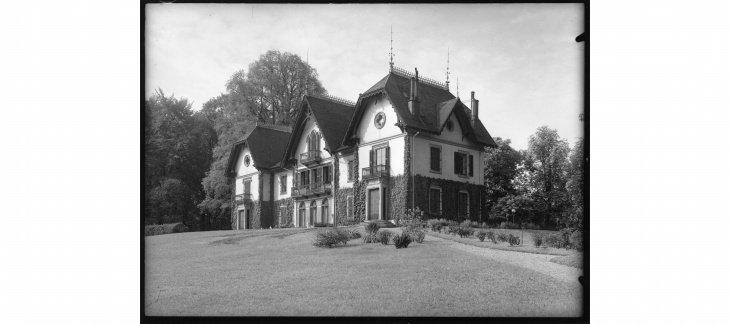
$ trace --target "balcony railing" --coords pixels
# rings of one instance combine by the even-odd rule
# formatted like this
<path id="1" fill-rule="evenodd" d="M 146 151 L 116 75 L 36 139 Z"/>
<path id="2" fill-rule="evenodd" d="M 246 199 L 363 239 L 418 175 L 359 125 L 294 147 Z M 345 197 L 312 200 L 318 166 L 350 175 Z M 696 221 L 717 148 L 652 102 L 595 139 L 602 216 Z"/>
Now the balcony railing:
<path id="1" fill-rule="evenodd" d="M 319 151 L 312 151 L 308 152 L 302 153 L 300 155 L 300 163 L 305 165 L 307 164 L 319 162 L 321 161 L 321 152 Z"/>
<path id="2" fill-rule="evenodd" d="M 237 194 L 235 197 L 236 204 L 237 203 L 250 203 L 251 201 L 251 194 L 249 193 L 245 193 L 243 194 Z"/>
<path id="3" fill-rule="evenodd" d="M 389 177 L 389 169 L 387 165 L 375 165 L 375 166 L 363 168 L 362 171 L 362 176 L 363 180 L 365 180 L 377 178 L 384 178 Z"/>
<path id="4" fill-rule="evenodd" d="M 314 183 L 297 186 L 292 188 L 292 196 L 295 197 L 308 196 L 313 195 L 330 194 L 332 190 L 332 184 L 328 183 L 318 182 L 319 183 Z"/>

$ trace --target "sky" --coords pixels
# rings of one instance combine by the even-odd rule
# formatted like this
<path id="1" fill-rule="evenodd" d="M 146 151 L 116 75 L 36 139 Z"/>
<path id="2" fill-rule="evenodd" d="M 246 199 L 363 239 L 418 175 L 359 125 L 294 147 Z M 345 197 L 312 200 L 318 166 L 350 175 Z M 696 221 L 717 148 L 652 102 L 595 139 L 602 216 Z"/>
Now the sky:
<path id="1" fill-rule="evenodd" d="M 514 149 L 527 149 L 528 137 L 544 124 L 554 129 L 573 146 L 583 134 L 583 126 L 577 117 L 583 111 L 584 75 L 584 42 L 578 43 L 574 39 L 584 31 L 583 4 L 256 4 L 147 4 L 145 11 L 145 90 L 148 98 L 158 86 L 167 94 L 190 100 L 196 111 L 208 100 L 224 92 L 226 80 L 237 70 L 249 71 L 247 66 L 271 49 L 297 54 L 317 70 L 320 80 L 329 94 L 356 102 L 358 95 L 388 74 L 392 31 L 393 59 L 395 66 L 411 71 L 417 68 L 421 76 L 445 82 L 448 62 L 451 93 L 459 96 L 467 104 L 472 90 L 479 101 L 479 117 L 492 136 L 511 140 Z"/>

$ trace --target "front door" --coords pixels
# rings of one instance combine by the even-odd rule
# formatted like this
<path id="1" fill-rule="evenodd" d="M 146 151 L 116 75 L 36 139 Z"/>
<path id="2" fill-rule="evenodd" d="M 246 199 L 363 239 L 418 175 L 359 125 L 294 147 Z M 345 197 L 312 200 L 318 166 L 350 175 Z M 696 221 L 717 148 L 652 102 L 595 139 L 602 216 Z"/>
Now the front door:
<path id="1" fill-rule="evenodd" d="M 369 195 L 368 210 L 369 208 L 368 220 L 378 220 L 380 212 L 380 189 L 369 189 Z"/>
<path id="2" fill-rule="evenodd" d="M 245 212 L 245 228 L 247 229 L 251 229 L 251 211 L 250 209 L 246 209 Z"/>
<path id="3" fill-rule="evenodd" d="M 238 213 L 236 221 L 236 229 L 239 230 L 243 228 L 242 223 L 243 223 L 244 213 L 246 211 L 242 210 L 239 210 Z"/>

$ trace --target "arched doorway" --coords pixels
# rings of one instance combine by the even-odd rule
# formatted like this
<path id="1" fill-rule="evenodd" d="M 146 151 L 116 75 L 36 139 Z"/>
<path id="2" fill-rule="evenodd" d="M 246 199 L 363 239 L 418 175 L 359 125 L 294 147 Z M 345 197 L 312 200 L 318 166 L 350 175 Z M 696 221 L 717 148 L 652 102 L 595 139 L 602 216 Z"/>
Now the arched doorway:
<path id="1" fill-rule="evenodd" d="M 314 225 L 314 223 L 317 218 L 317 212 L 316 208 L 317 208 L 316 200 L 312 200 L 310 204 L 310 224 L 313 225 Z"/>
<path id="2" fill-rule="evenodd" d="M 298 227 L 305 227 L 305 216 L 306 210 L 305 203 L 303 202 L 301 202 L 299 206 L 298 221 Z"/>
<path id="3" fill-rule="evenodd" d="M 322 202 L 321 214 L 322 222 L 325 223 L 329 223 L 329 216 L 328 199 L 324 198 Z"/>

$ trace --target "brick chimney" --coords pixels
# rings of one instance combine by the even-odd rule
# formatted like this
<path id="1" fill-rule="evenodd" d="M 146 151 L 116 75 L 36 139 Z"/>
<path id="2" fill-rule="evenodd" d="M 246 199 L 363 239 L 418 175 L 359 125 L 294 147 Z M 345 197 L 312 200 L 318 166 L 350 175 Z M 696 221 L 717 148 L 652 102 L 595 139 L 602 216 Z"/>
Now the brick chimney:
<path id="1" fill-rule="evenodd" d="M 472 122 L 478 119 L 478 111 L 479 101 L 475 99 L 475 93 L 473 90 L 471 93 L 471 111 L 472 113 L 471 118 Z"/>
<path id="2" fill-rule="evenodd" d="M 408 107 L 411 114 L 415 116 L 420 114 L 420 105 L 418 100 L 418 96 L 417 87 L 418 79 L 417 81 L 418 73 L 416 69 L 416 77 L 411 77 L 410 82 L 410 97 L 408 103 Z"/>

